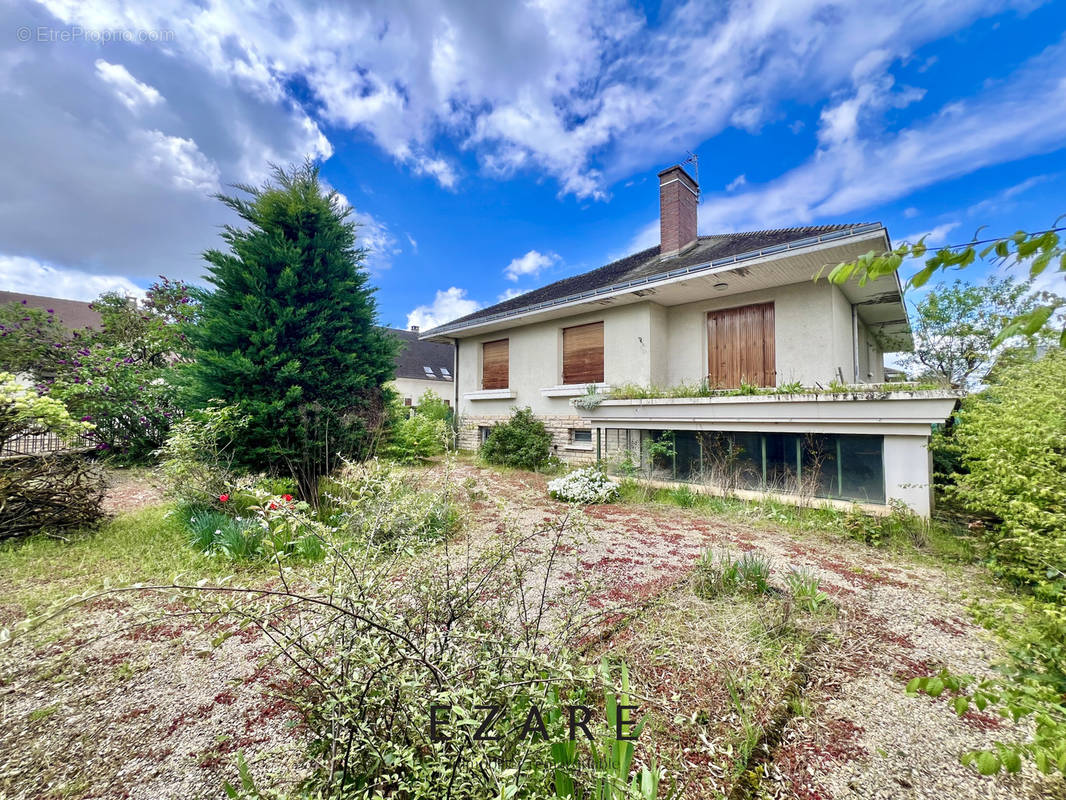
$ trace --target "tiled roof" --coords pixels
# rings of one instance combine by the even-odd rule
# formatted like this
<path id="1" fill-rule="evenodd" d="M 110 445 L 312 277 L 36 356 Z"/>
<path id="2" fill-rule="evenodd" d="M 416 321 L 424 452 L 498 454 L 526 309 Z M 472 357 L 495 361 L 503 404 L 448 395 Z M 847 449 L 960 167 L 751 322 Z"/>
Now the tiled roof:
<path id="1" fill-rule="evenodd" d="M 52 309 L 57 319 L 69 330 L 78 330 L 84 328 L 99 328 L 101 323 L 101 315 L 86 302 L 39 296 L 7 291 L 0 291 L 0 305 L 11 303 L 21 304 L 31 308 Z"/>
<path id="2" fill-rule="evenodd" d="M 389 333 L 401 340 L 403 348 L 397 358 L 396 378 L 449 381 L 453 380 L 451 372 L 454 366 L 454 345 L 447 343 L 441 343 L 419 340 L 419 332 L 392 328 L 386 328 Z"/>
<path id="3" fill-rule="evenodd" d="M 698 237 L 696 245 L 677 256 L 664 260 L 659 258 L 660 249 L 658 245 L 585 273 L 560 280 L 449 322 L 443 327 L 450 328 L 475 322 L 484 318 L 516 314 L 529 307 L 638 279 L 643 279 L 724 258 L 735 256 L 826 234 L 865 226 L 870 223 L 846 224 L 798 227 L 784 229 L 702 236 Z"/>

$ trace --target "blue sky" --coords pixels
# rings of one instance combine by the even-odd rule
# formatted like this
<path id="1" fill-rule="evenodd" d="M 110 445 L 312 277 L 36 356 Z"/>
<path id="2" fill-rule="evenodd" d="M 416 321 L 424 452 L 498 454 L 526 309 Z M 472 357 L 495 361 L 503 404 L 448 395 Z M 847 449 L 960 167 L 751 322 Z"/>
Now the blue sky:
<path id="1" fill-rule="evenodd" d="M 0 222 L 0 288 L 87 299 L 107 288 L 143 289 L 158 273 L 194 280 L 204 271 L 199 252 L 218 243 L 218 226 L 232 220 L 209 195 L 232 183 L 262 180 L 267 163 L 319 158 L 326 180 L 349 200 L 362 227 L 383 320 L 395 326 L 438 323 L 557 278 L 590 269 L 657 241 L 657 170 L 698 152 L 702 233 L 836 222 L 882 221 L 896 241 L 929 232 L 931 244 L 966 242 L 980 224 L 993 234 L 1048 227 L 1066 206 L 1066 3 L 974 1 L 832 3 L 796 0 L 638 4 L 604 0 L 582 4 L 552 0 L 522 4 L 418 2 L 363 3 L 353 9 L 319 3 L 218 3 L 16 0 L 0 10 L 0 92 L 8 118 L 0 129 L 0 162 L 8 179 Z M 961 274 L 979 280 L 984 268 Z"/>

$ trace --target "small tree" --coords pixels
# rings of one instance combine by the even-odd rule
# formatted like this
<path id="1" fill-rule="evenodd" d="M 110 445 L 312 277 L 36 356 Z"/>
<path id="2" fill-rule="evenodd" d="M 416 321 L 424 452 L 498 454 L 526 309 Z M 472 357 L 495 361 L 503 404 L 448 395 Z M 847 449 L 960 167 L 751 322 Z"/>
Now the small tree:
<path id="1" fill-rule="evenodd" d="M 522 469 L 535 470 L 547 463 L 551 455 L 552 438 L 542 422 L 535 417 L 531 409 L 527 407 L 523 409 L 515 409 L 511 418 L 506 422 L 495 426 L 480 450 L 481 457 L 490 463 Z"/>
<path id="2" fill-rule="evenodd" d="M 1056 349 L 1040 360 L 1007 370 L 992 388 L 968 399 L 959 415 L 955 435 L 964 469 L 951 493 L 973 511 L 993 514 L 1003 521 L 994 534 L 998 571 L 1059 599 L 1066 594 L 1066 351 Z"/>
<path id="3" fill-rule="evenodd" d="M 452 408 L 437 394 L 432 389 L 427 389 L 419 398 L 415 412 L 420 415 L 436 420 L 447 421 L 451 419 L 452 415 Z"/>
<path id="4" fill-rule="evenodd" d="M 67 331 L 55 316 L 54 311 L 28 307 L 24 303 L 13 302 L 0 305 L 0 369 L 15 373 L 29 373 L 39 381 L 52 373 L 59 358 L 58 352 L 68 338 Z"/>
<path id="5" fill-rule="evenodd" d="M 196 348 L 195 393 L 201 404 L 215 398 L 239 406 L 250 422 L 240 434 L 236 449 L 241 466 L 258 471 L 291 473 L 304 499 L 315 501 L 317 481 L 344 457 L 362 457 L 385 416 L 384 383 L 393 377 L 396 345 L 378 326 L 375 302 L 364 265 L 366 251 L 356 246 L 356 226 L 349 218 L 350 210 L 335 191 L 324 191 L 317 167 L 309 163 L 291 169 L 274 168 L 273 180 L 261 187 L 237 186 L 248 198 L 217 196 L 249 225 L 244 229 L 228 226 L 222 235 L 229 251 L 211 250 L 203 254 L 209 265 L 207 279 L 216 289 L 202 295 L 202 319 L 192 334 Z"/>
<path id="6" fill-rule="evenodd" d="M 92 304 L 101 315 L 101 328 L 79 333 L 54 346 L 59 357 L 55 362 L 54 375 L 44 380 L 49 394 L 65 403 L 71 413 L 95 424 L 91 434 L 98 449 L 128 463 L 150 461 L 154 452 L 162 446 L 173 422 L 181 416 L 184 405 L 178 368 L 189 353 L 185 335 L 195 319 L 196 306 L 186 284 L 165 278 L 151 286 L 140 303 L 117 293 L 105 293 Z"/>
<path id="7" fill-rule="evenodd" d="M 967 389 L 977 380 L 983 378 L 1001 354 L 1010 348 L 1030 346 L 1035 340 L 1035 335 L 1020 334 L 1009 341 L 997 343 L 998 335 L 1007 322 L 1044 304 L 1056 303 L 1060 300 L 1047 292 L 1031 292 L 1031 282 L 1020 283 L 1010 278 L 999 280 L 992 278 L 981 284 L 973 285 L 957 280 L 951 284 L 939 284 L 917 303 L 913 323 L 915 351 L 903 359 L 903 365 L 924 378 L 932 378 L 956 389 Z"/>

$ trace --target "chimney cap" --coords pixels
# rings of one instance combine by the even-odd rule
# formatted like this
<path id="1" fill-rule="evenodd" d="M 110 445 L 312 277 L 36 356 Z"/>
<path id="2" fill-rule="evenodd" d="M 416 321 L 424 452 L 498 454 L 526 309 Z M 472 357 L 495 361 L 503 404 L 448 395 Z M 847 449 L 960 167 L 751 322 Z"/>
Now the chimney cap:
<path id="1" fill-rule="evenodd" d="M 698 192 L 699 188 L 698 184 L 693 176 L 692 177 L 682 164 L 676 164 L 659 172 L 660 183 L 662 183 L 662 179 L 666 176 L 676 172 L 688 179 L 694 189 Z"/>

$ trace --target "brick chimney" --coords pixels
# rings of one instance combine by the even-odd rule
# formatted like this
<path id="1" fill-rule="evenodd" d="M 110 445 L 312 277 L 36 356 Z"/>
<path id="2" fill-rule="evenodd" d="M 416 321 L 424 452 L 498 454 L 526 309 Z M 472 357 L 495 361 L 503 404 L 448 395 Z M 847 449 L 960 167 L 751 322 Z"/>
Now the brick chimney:
<path id="1" fill-rule="evenodd" d="M 676 255 L 694 242 L 697 237 L 697 209 L 699 193 L 698 183 L 679 165 L 675 165 L 659 173 L 660 187 L 660 229 L 661 233 L 660 256 L 665 257 Z"/>

